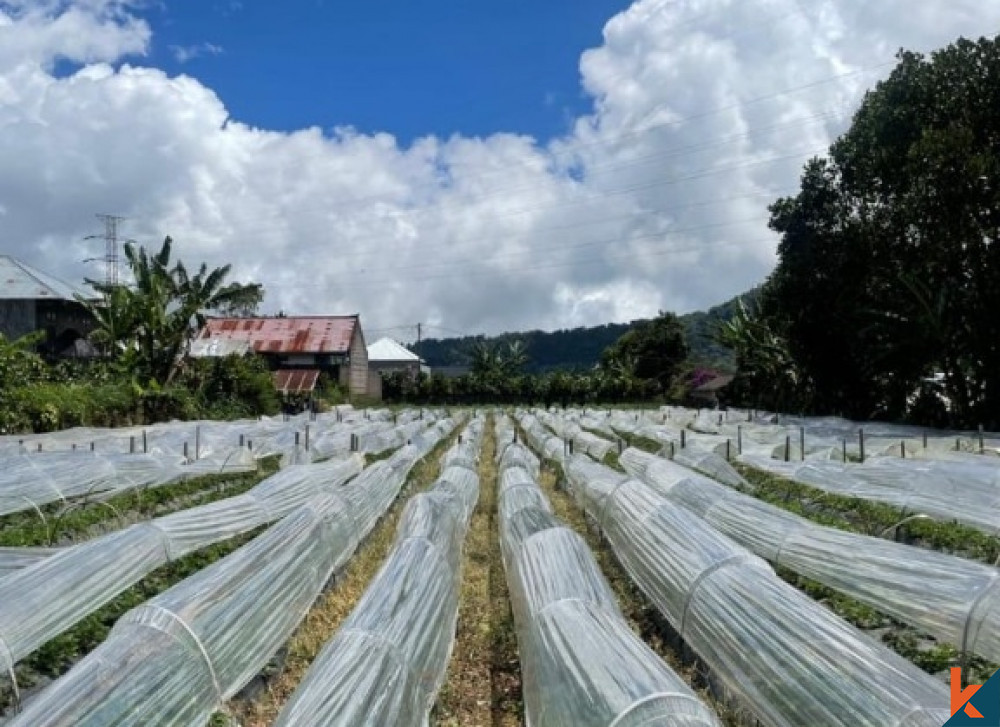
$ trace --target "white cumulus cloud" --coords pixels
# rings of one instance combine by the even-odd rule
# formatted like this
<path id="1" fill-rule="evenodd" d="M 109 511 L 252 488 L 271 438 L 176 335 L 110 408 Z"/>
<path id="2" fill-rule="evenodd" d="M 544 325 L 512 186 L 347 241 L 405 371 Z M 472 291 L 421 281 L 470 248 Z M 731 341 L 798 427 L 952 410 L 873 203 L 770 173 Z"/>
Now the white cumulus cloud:
<path id="1" fill-rule="evenodd" d="M 124 234 L 154 246 L 167 233 L 186 262 L 233 263 L 236 276 L 265 283 L 268 311 L 360 312 L 371 329 L 422 322 L 469 332 L 584 325 L 712 305 L 761 281 L 773 265 L 775 240 L 766 227 L 768 203 L 794 191 L 802 164 L 845 129 L 864 90 L 889 73 L 899 47 L 930 51 L 963 35 L 1000 31 L 1000 4 L 971 0 L 883 1 L 843 0 L 640 0 L 605 25 L 603 43 L 581 55 L 579 79 L 593 106 L 558 140 L 538 140 L 511 132 L 478 138 L 429 136 L 403 146 L 390 134 L 311 128 L 286 133 L 255 128 L 230 117 L 222 98 L 199 81 L 138 64 L 154 39 L 136 4 L 118 0 L 0 1 L 0 205 L 4 211 L 0 248 L 66 278 L 99 277 L 102 270 L 80 263 L 98 249 L 83 237 L 98 231 L 97 211 L 125 215 Z M 54 64 L 62 58 L 81 65 L 73 75 L 54 75 Z"/>

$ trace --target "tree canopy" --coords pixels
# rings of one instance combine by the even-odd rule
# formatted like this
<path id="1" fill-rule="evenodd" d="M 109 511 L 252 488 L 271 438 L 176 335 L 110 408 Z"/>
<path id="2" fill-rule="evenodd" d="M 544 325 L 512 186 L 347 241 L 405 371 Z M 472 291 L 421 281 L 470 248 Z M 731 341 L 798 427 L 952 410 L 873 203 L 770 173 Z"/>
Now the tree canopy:
<path id="1" fill-rule="evenodd" d="M 81 300 L 91 311 L 98 325 L 91 338 L 145 383 L 168 384 L 176 375 L 192 336 L 204 324 L 206 313 L 213 311 L 246 311 L 254 309 L 262 299 L 263 291 L 259 284 L 224 283 L 231 269 L 231 265 L 210 269 L 204 262 L 193 276 L 182 261 L 171 262 L 172 240 L 167 236 L 157 254 L 149 255 L 144 247 L 129 243 L 125 244 L 125 257 L 135 283 L 127 286 L 87 281 L 103 298 L 98 301 Z"/>
<path id="2" fill-rule="evenodd" d="M 790 361 L 742 362 L 759 371 L 777 364 L 796 381 L 802 406 L 816 412 L 901 419 L 916 409 L 921 390 L 933 398 L 926 381 L 935 374 L 944 374 L 940 406 L 947 405 L 955 424 L 1000 423 L 1000 217 L 1000 40 L 961 40 L 929 56 L 903 51 L 891 76 L 866 94 L 849 130 L 832 145 L 826 158 L 812 159 L 805 167 L 797 196 L 778 200 L 771 207 L 771 227 L 781 234 L 778 265 L 761 292 L 760 315 L 743 333 L 781 342 Z"/>

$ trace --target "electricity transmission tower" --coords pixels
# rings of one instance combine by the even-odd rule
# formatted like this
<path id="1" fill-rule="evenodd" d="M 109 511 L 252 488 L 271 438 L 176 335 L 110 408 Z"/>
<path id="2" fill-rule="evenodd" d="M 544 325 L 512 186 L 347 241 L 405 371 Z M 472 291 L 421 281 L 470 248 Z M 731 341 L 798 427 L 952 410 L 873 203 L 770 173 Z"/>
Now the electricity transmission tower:
<path id="1" fill-rule="evenodd" d="M 105 239 L 105 254 L 103 259 L 105 263 L 105 283 L 109 286 L 117 286 L 119 281 L 119 258 L 118 253 L 119 239 L 118 235 L 120 223 L 125 219 L 123 217 L 107 214 L 98 214 L 97 217 L 104 222 L 105 230 L 103 235 L 91 235 L 84 239 Z M 101 258 L 89 258 L 88 260 L 98 260 Z"/>

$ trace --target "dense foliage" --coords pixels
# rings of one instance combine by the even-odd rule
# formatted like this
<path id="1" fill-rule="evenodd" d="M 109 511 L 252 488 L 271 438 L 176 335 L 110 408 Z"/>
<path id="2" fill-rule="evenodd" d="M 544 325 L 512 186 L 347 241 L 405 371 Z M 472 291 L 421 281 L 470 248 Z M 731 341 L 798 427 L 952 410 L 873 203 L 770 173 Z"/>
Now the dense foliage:
<path id="1" fill-rule="evenodd" d="M 827 158 L 812 159 L 805 167 L 798 195 L 772 204 L 771 227 L 782 234 L 778 266 L 764 287 L 756 314 L 728 334 L 760 405 L 778 406 L 792 399 L 799 409 L 864 418 L 912 419 L 932 423 L 1000 425 L 1000 190 L 1000 39 L 961 40 L 929 57 L 903 51 L 891 76 L 867 94 L 848 132 L 832 145 Z M 775 379 L 767 371 L 780 371 L 776 388 L 760 385 Z"/>
<path id="2" fill-rule="evenodd" d="M 168 236 L 157 254 L 150 256 L 143 247 L 126 242 L 125 257 L 135 282 L 130 286 L 87 281 L 103 298 L 98 301 L 80 300 L 91 312 L 99 325 L 92 338 L 140 383 L 168 384 L 173 380 L 183 362 L 188 344 L 196 331 L 205 324 L 205 311 L 253 310 L 262 300 L 264 290 L 257 284 L 223 283 L 231 270 L 229 265 L 210 270 L 203 263 L 196 274 L 191 275 L 182 261 L 171 262 L 172 240 Z"/>
<path id="3" fill-rule="evenodd" d="M 11 342 L 0 337 L 0 432 L 50 431 L 77 426 L 119 426 L 177 419 L 244 417 L 277 413 L 281 404 L 264 361 L 254 356 L 196 360 L 183 356 L 193 333 L 203 323 L 205 310 L 251 310 L 263 296 L 259 285 L 223 284 L 230 267 L 208 270 L 205 264 L 192 276 L 181 262 L 170 264 L 171 240 L 167 238 L 158 254 L 150 257 L 143 248 L 126 245 L 126 258 L 135 281 L 132 286 L 91 283 L 104 297 L 100 302 L 86 302 L 99 325 L 92 337 L 104 356 L 95 361 L 67 360 L 49 364 L 34 351 L 40 337 L 30 336 Z"/>
<path id="4" fill-rule="evenodd" d="M 604 351 L 632 328 L 647 321 L 639 320 L 629 323 L 617 323 L 547 332 L 538 330 L 516 333 L 506 333 L 493 337 L 476 336 L 442 339 L 424 339 L 412 348 L 431 368 L 469 366 L 476 346 L 480 344 L 506 346 L 515 341 L 520 341 L 528 358 L 524 368 L 525 373 L 540 374 L 554 371 L 583 372 L 592 370 L 600 361 Z M 692 364 L 722 371 L 732 371 L 735 365 L 731 351 L 716 340 L 717 327 L 736 313 L 738 298 L 707 310 L 677 316 L 682 325 Z M 744 295 L 752 297 L 756 294 L 752 291 Z"/>
<path id="5" fill-rule="evenodd" d="M 630 402 L 661 399 L 685 387 L 677 379 L 687 374 L 683 366 L 687 353 L 683 329 L 674 314 L 662 313 L 656 319 L 641 322 L 625 332 L 602 352 L 600 364 L 582 372 L 552 371 L 540 375 L 525 372 L 529 359 L 525 346 L 520 340 L 508 338 L 495 341 L 481 340 L 476 342 L 469 355 L 470 374 L 448 379 L 440 374 L 414 377 L 398 372 L 383 380 L 383 399 L 392 402 L 447 404 L 530 403 L 566 406 L 572 404 Z"/>

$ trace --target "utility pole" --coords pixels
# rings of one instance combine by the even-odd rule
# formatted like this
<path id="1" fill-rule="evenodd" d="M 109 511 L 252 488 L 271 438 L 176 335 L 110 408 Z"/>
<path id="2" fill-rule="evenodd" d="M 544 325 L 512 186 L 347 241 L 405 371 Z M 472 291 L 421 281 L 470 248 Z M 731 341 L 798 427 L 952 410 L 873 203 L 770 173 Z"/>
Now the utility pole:
<path id="1" fill-rule="evenodd" d="M 118 268 L 119 264 L 118 249 L 119 240 L 118 236 L 119 224 L 125 218 L 108 214 L 98 214 L 97 217 L 104 222 L 105 230 L 103 235 L 92 235 L 84 239 L 105 239 L 105 253 L 104 257 L 105 267 L 105 283 L 110 287 L 117 286 L 119 281 Z"/>
<path id="2" fill-rule="evenodd" d="M 417 344 L 421 343 L 422 337 L 422 323 L 418 322 L 416 325 L 417 337 Z"/>

